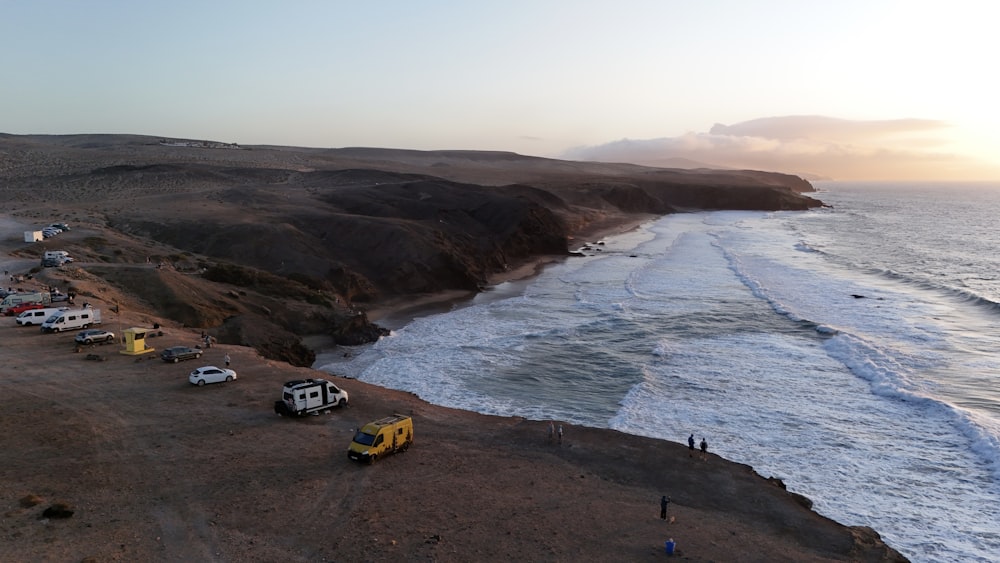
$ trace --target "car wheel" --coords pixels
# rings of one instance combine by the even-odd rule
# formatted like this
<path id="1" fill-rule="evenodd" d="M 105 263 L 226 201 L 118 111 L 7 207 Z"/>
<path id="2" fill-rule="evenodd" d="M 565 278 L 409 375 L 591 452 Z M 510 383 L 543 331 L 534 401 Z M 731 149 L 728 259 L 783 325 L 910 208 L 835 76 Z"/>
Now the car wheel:
<path id="1" fill-rule="evenodd" d="M 205 381 L 202 379 L 198 381 L 197 385 L 199 386 L 203 386 L 205 385 Z"/>
<path id="2" fill-rule="evenodd" d="M 60 328 L 56 327 L 54 327 L 53 330 L 53 332 L 57 333 L 60 332 Z"/>
<path id="3" fill-rule="evenodd" d="M 343 407 L 347 404 L 347 400 L 342 398 L 338 401 L 338 406 Z"/>
<path id="4" fill-rule="evenodd" d="M 231 376 L 226 376 L 225 382 L 229 382 L 233 381 L 233 377 Z"/>
<path id="5" fill-rule="evenodd" d="M 179 362 L 179 358 L 176 357 L 172 359 L 173 364 L 174 363 L 178 363 Z"/>
<path id="6" fill-rule="evenodd" d="M 378 455 L 371 455 L 369 458 L 368 463 L 370 464 L 374 464 L 376 460 L 377 456 Z"/>
<path id="7" fill-rule="evenodd" d="M 110 335 L 105 338 L 105 342 L 109 343 L 113 341 L 114 339 L 114 337 Z"/>
<path id="8" fill-rule="evenodd" d="M 195 359 L 200 359 L 201 355 L 200 353 L 199 353 L 195 355 Z"/>

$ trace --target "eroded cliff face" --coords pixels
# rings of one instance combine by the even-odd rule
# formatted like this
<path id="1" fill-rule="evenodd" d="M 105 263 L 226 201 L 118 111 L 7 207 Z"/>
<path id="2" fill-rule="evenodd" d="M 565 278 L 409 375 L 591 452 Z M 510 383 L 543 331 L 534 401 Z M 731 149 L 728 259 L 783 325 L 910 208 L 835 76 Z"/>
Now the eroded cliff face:
<path id="1" fill-rule="evenodd" d="M 363 309 L 382 300 L 449 290 L 479 290 L 490 276 L 537 256 L 568 254 L 568 240 L 596 226 L 633 216 L 707 209 L 797 210 L 820 206 L 818 201 L 802 195 L 812 187 L 799 177 L 755 171 L 666 170 L 628 165 L 557 161 L 504 153 L 464 151 L 323 150 L 267 147 L 247 151 L 165 146 L 146 138 L 117 136 L 15 137 L 0 139 L 14 160 L 2 171 L 6 190 L 13 201 L 88 210 L 95 237 L 68 250 L 82 263 L 115 264 L 93 272 L 134 293 L 165 316 L 185 324 L 215 330 L 221 337 L 256 347 L 273 358 L 279 349 L 294 350 L 295 335 L 328 332 L 344 343 L 376 339 L 380 333 L 363 315 Z M 130 272 L 121 266 L 147 262 L 151 256 L 182 276 L 174 279 L 162 272 Z M 291 351 L 280 358 L 302 365 L 309 355 Z"/>
<path id="2" fill-rule="evenodd" d="M 370 303 L 383 298 L 456 289 L 477 290 L 492 275 L 533 256 L 568 253 L 567 240 L 607 215 L 656 214 L 703 209 L 805 209 L 821 204 L 786 187 L 759 185 L 697 185 L 672 183 L 656 178 L 542 185 L 485 186 L 453 182 L 433 177 L 370 171 L 350 170 L 290 175 L 279 185 L 246 185 L 216 190 L 218 212 L 207 214 L 191 210 L 171 216 L 128 208 L 108 215 L 109 226 L 131 236 L 145 237 L 190 253 L 301 280 L 334 293 L 350 303 Z M 137 176 L 135 170 L 120 173 Z"/>

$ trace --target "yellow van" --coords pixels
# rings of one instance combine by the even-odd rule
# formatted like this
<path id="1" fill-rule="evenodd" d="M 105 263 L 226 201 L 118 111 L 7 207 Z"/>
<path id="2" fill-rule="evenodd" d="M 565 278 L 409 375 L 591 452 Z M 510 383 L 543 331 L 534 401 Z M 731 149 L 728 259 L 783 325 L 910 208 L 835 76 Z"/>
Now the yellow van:
<path id="1" fill-rule="evenodd" d="M 413 426 L 411 417 L 398 414 L 374 421 L 365 425 L 357 431 L 348 449 L 348 458 L 355 460 L 374 464 L 377 458 L 388 454 L 407 450 L 413 441 Z"/>

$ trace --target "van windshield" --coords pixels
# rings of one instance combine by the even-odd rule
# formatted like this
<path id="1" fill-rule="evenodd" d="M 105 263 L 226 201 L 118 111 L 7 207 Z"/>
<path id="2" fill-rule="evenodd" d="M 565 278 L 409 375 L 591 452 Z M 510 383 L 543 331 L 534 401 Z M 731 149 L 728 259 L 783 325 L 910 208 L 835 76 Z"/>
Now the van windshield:
<path id="1" fill-rule="evenodd" d="M 373 444 L 376 435 L 369 434 L 362 431 L 358 431 L 354 437 L 353 441 L 363 445 L 369 446 Z"/>

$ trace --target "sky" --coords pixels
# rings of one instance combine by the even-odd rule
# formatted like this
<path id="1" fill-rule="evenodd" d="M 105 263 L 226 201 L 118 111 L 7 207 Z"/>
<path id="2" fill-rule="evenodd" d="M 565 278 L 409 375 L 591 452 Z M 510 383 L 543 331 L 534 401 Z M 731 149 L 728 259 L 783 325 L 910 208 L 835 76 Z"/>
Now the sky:
<path id="1" fill-rule="evenodd" d="M 258 145 L 498 150 L 543 157 L 669 165 L 691 161 L 712 166 L 762 169 L 840 180 L 1000 180 L 1000 75 L 994 63 L 1000 48 L 1000 2 L 967 0 L 933 1 L 626 0 L 438 1 L 175 0 L 168 2 L 89 0 L 0 0 L 0 132 L 14 134 L 124 133 Z"/>

